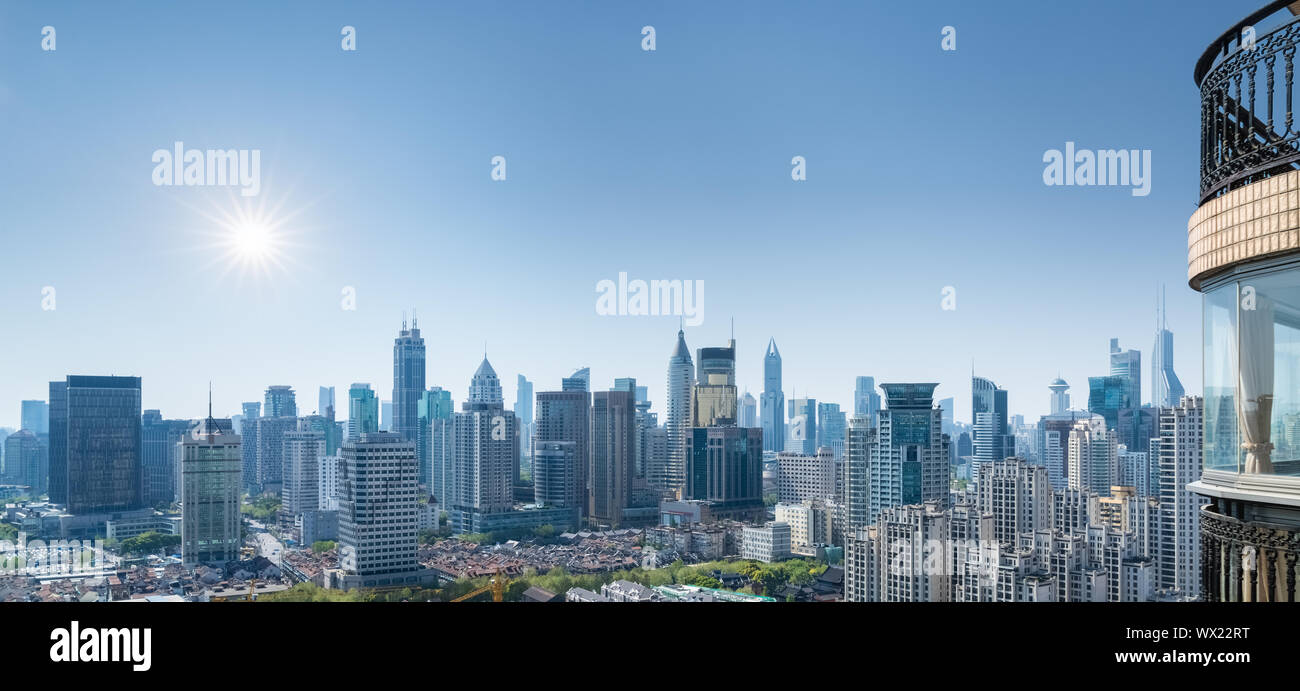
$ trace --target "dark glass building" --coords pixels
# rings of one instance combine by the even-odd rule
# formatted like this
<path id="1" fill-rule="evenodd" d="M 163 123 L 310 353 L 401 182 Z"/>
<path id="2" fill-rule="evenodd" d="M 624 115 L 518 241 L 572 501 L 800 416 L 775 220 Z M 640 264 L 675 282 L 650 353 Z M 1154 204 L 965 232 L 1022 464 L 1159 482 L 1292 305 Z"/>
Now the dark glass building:
<path id="1" fill-rule="evenodd" d="M 49 472 L 48 495 L 51 502 L 59 504 L 67 504 L 67 381 L 54 381 L 49 383 Z"/>
<path id="2" fill-rule="evenodd" d="M 132 510 L 144 507 L 141 420 L 141 379 L 137 377 L 95 376 L 68 376 L 66 380 L 66 471 L 60 479 L 66 486 L 68 512 L 75 514 L 85 514 Z"/>

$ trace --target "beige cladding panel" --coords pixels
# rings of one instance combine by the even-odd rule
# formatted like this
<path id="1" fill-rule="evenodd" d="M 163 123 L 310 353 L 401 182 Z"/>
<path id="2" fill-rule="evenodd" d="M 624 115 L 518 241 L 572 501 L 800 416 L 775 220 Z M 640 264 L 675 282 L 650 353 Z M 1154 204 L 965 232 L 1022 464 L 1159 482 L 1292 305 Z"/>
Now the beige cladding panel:
<path id="1" fill-rule="evenodd" d="M 1292 171 L 1265 180 L 1250 184 L 1208 201 L 1195 211 L 1188 223 L 1188 278 L 1192 288 L 1198 288 L 1202 280 L 1213 273 L 1239 263 L 1270 255 L 1300 251 L 1300 171 Z"/>

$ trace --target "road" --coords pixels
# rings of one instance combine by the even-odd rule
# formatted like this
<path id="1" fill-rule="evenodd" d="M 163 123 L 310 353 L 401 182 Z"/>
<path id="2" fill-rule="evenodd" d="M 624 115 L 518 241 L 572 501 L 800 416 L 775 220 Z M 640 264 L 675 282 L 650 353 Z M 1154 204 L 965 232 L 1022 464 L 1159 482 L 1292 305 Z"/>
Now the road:
<path id="1" fill-rule="evenodd" d="M 268 532 L 260 522 L 250 520 L 250 531 L 257 543 L 258 555 L 266 557 L 279 567 L 284 547 L 280 541 Z"/>

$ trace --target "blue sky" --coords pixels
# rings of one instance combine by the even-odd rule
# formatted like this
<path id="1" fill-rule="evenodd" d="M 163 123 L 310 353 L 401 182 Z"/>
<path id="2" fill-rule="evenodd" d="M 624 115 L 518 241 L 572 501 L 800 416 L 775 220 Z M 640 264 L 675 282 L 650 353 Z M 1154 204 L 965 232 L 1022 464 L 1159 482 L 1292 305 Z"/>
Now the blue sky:
<path id="1" fill-rule="evenodd" d="M 1178 373 L 1189 391 L 1200 392 L 1200 299 L 1186 284 L 1185 225 L 1197 202 L 1198 97 L 1191 70 L 1205 46 L 1260 2 L 1215 2 L 969 3 L 763 2 L 183 3 L 9 2 L 0 7 L 0 324 L 0 425 L 17 426 L 20 399 L 45 397 L 48 381 L 70 373 L 142 375 L 145 405 L 173 418 L 198 416 L 212 379 L 217 412 L 227 415 L 274 383 L 295 386 L 302 410 L 314 410 L 317 386 L 368 381 L 389 398 L 392 346 L 404 310 L 417 309 L 428 346 L 429 384 L 447 386 L 460 401 L 485 346 L 512 402 L 517 372 L 547 391 L 578 366 L 591 366 L 597 390 L 626 375 L 639 379 L 662 414 L 666 363 L 675 340 L 677 317 L 596 315 L 596 283 L 625 271 L 631 278 L 703 280 L 705 320 L 686 334 L 690 347 L 724 344 L 734 316 L 741 387 L 759 393 L 763 348 L 774 336 L 784 357 L 786 392 L 851 406 L 854 377 L 941 382 L 938 397 L 956 397 L 958 419 L 969 419 L 971 367 L 1010 391 L 1011 412 L 1035 417 L 1048 409 L 1047 383 L 1060 372 L 1082 403 L 1087 377 L 1106 373 L 1108 338 L 1142 351 L 1146 395 L 1157 287 L 1166 283 Z M 178 141 L 191 148 L 261 149 L 261 194 L 248 200 L 222 187 L 154 186 L 151 154 Z M 1087 149 L 1152 149 L 1152 189 L 1144 198 L 1117 187 L 1046 187 L 1042 154 L 1069 141 Z M 278 210 L 280 267 L 243 274 L 211 246 L 229 232 L 216 219 L 242 205 Z M 492 182 L 490 159 L 506 156 L 508 180 Z M 957 51 L 940 50 L 941 28 L 957 29 Z M 807 181 L 792 182 L 790 159 L 807 159 Z M 357 28 L 357 51 L 339 47 L 344 25 Z M 656 51 L 640 50 L 644 25 L 656 27 Z M 957 289 L 957 310 L 939 309 L 944 286 Z M 45 25 L 57 29 L 56 51 L 39 49 Z M 357 310 L 339 308 L 344 286 L 356 288 Z M 57 309 L 41 310 L 42 287 L 56 288 Z"/>

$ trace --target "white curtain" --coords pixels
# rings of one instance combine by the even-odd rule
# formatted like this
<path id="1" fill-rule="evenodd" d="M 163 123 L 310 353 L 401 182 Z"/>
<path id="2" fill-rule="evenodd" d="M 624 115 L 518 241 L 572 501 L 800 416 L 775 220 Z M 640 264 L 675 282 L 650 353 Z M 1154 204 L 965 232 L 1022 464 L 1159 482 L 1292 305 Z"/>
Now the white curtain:
<path id="1" fill-rule="evenodd" d="M 1270 430 L 1274 372 L 1274 318 L 1272 301 L 1262 295 L 1256 295 L 1254 309 L 1243 306 L 1239 311 L 1239 387 L 1237 399 L 1238 420 L 1242 435 L 1242 448 L 1246 450 L 1245 473 L 1258 474 L 1270 474 L 1274 473 L 1271 458 Z"/>

